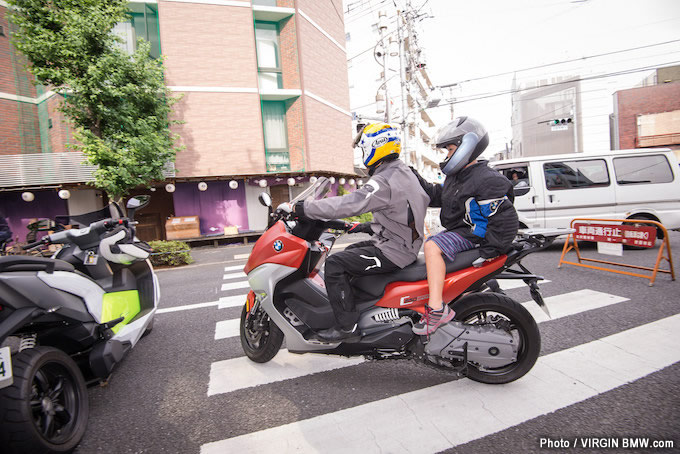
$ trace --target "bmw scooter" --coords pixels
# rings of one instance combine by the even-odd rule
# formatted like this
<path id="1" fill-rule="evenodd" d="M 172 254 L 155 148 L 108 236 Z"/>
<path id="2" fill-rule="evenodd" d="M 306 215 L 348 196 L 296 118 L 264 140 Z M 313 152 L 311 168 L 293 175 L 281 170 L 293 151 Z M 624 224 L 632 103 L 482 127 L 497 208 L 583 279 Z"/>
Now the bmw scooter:
<path id="1" fill-rule="evenodd" d="M 148 204 L 148 196 L 139 196 L 128 201 L 128 217 L 124 217 L 119 206 L 114 203 L 97 212 L 71 217 L 71 221 L 90 226 L 84 228 L 58 231 L 24 248 L 28 249 L 51 244 L 64 245 L 52 258 L 24 256 L 0 257 L 0 444 L 3 453 L 59 453 L 72 451 L 84 436 L 89 414 L 87 385 L 107 380 L 114 368 L 137 343 L 144 333 L 150 331 L 160 296 L 158 282 L 148 257 L 151 248 L 135 237 L 134 211 Z"/>
<path id="2" fill-rule="evenodd" d="M 521 279 L 529 286 L 533 299 L 547 312 L 537 284 L 542 277 L 533 274 L 521 264 L 522 258 L 548 245 L 558 236 L 568 233 L 564 228 L 530 232 L 516 240 L 511 251 L 488 262 L 481 261 L 477 248 L 460 253 L 454 262 L 447 262 L 443 296 L 456 314 L 455 319 L 428 336 L 417 336 L 411 329 L 424 313 L 429 293 L 424 260 L 419 259 L 414 263 L 393 273 L 354 278 L 352 283 L 360 316 L 358 324 L 361 336 L 357 341 L 327 342 L 317 336 L 317 331 L 334 325 L 335 320 L 324 285 L 322 266 L 338 236 L 326 230 L 347 231 L 351 225 L 341 220 L 318 221 L 276 210 L 273 214 L 277 220 L 257 241 L 244 268 L 251 288 L 241 314 L 240 337 L 245 354 L 253 361 L 263 363 L 275 357 L 285 337 L 287 349 L 292 353 L 314 353 L 365 357 L 372 360 L 395 359 L 414 359 L 423 364 L 451 372 L 457 378 L 467 377 L 478 382 L 493 384 L 508 383 L 525 375 L 534 365 L 540 352 L 541 338 L 535 319 L 522 305 L 502 293 L 494 279 Z M 331 187 L 327 179 L 319 178 L 316 183 L 293 200 L 293 204 L 308 197 L 322 198 Z M 272 204 L 267 193 L 260 197 L 264 205 Z"/>

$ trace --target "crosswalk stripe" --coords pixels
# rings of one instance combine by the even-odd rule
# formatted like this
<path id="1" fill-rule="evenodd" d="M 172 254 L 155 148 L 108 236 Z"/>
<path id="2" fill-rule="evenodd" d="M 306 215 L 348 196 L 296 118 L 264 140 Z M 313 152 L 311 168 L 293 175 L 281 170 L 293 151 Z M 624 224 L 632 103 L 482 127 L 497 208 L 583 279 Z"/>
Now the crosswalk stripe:
<path id="1" fill-rule="evenodd" d="M 222 309 L 226 308 L 242 306 L 245 302 L 247 294 L 241 294 L 243 295 L 238 295 L 227 297 L 223 297 L 219 299 L 218 309 Z"/>
<path id="2" fill-rule="evenodd" d="M 272 428 L 202 445 L 201 454 L 232 452 L 278 453 L 283 452 L 315 453 L 374 452 L 437 452 L 475 440 L 580 402 L 644 377 L 680 361 L 680 349 L 676 349 L 677 333 L 680 329 L 680 314 L 539 358 L 535 367 L 523 379 L 501 386 L 486 385 L 467 380 L 454 381 Z"/>
<path id="3" fill-rule="evenodd" d="M 222 339 L 239 336 L 240 318 L 238 319 L 233 319 L 222 321 L 216 322 L 215 336 L 215 340 Z"/>
<path id="4" fill-rule="evenodd" d="M 527 287 L 527 284 L 523 280 L 517 279 L 500 279 L 496 281 L 498 282 L 502 290 L 511 290 L 516 288 Z M 540 280 L 538 282 L 539 286 L 543 284 L 550 283 L 550 280 Z"/>
<path id="5" fill-rule="evenodd" d="M 241 272 L 225 274 L 223 276 L 223 280 L 233 279 L 240 278 L 242 279 L 247 277 L 245 273 L 241 271 Z"/>
<path id="6" fill-rule="evenodd" d="M 212 395 L 231 392 L 236 390 L 299 377 L 311 374 L 355 365 L 364 362 L 364 358 L 348 358 L 315 354 L 295 355 L 282 348 L 271 361 L 262 364 L 256 363 L 245 357 L 241 357 L 212 363 L 211 368 L 208 395 Z"/>
<path id="7" fill-rule="evenodd" d="M 532 300 L 521 304 L 532 314 L 537 323 L 548 321 L 591 310 L 626 301 L 629 299 L 627 298 L 588 289 L 581 290 L 545 298 L 544 301 L 550 312 L 550 317 Z"/>
<path id="8" fill-rule="evenodd" d="M 237 282 L 227 283 L 222 284 L 221 289 L 221 291 L 225 291 L 229 290 L 240 289 L 248 288 L 250 286 L 249 285 L 248 281 L 241 281 Z"/>
<path id="9" fill-rule="evenodd" d="M 224 268 L 225 273 L 226 272 L 235 271 L 242 271 L 244 267 L 243 265 L 236 265 L 234 266 L 229 266 Z"/>
<path id="10" fill-rule="evenodd" d="M 237 260 L 248 259 L 250 255 L 250 253 L 245 253 L 247 254 L 235 254 L 234 256 L 234 260 Z"/>

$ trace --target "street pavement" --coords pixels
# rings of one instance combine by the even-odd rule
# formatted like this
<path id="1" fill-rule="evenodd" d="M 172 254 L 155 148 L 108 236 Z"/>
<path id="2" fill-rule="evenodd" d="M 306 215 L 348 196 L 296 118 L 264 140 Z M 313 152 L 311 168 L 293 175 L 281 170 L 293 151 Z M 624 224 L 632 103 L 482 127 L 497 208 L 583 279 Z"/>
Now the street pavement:
<path id="1" fill-rule="evenodd" d="M 283 348 L 269 364 L 254 364 L 244 356 L 238 335 L 238 320 L 248 287 L 242 270 L 252 245 L 192 249 L 196 263 L 185 267 L 157 270 L 163 293 L 153 332 L 142 340 L 116 370 L 107 386 L 90 388 L 90 425 L 77 453 L 117 452 L 122 453 L 340 452 L 455 453 L 597 452 L 604 448 L 611 452 L 676 452 L 680 442 L 680 333 L 679 283 L 660 273 L 653 288 L 640 278 L 566 265 L 557 269 L 562 245 L 559 241 L 550 248 L 525 258 L 524 265 L 545 277 L 540 288 L 553 317 L 549 319 L 533 304 L 527 286 L 501 283 L 509 296 L 524 304 L 536 318 L 542 335 L 541 358 L 529 374 L 516 382 L 499 386 L 483 385 L 407 361 L 370 361 L 318 355 L 292 355 Z M 623 261 L 652 267 L 657 250 L 624 251 Z M 677 269 L 680 232 L 670 232 L 670 237 Z M 343 236 L 334 250 L 365 238 L 361 235 Z M 588 257 L 604 259 L 593 245 L 583 244 L 582 251 Z M 644 443 L 662 442 L 666 449 L 639 449 Z"/>

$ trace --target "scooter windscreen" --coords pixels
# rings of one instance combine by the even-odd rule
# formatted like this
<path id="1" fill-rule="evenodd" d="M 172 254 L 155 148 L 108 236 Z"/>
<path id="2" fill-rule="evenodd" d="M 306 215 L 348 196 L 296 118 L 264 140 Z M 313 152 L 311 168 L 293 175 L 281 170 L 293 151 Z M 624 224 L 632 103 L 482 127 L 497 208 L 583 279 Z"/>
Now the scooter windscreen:
<path id="1" fill-rule="evenodd" d="M 314 200 L 318 200 L 324 198 L 331 188 L 331 184 L 330 180 L 324 177 L 319 177 L 317 181 L 308 188 L 293 199 L 289 202 L 293 205 L 299 201 L 310 199 Z"/>
<path id="2" fill-rule="evenodd" d="M 118 204 L 114 202 L 99 210 L 76 215 L 56 216 L 55 220 L 58 224 L 65 225 L 76 225 L 82 227 L 86 227 L 98 221 L 110 218 L 116 220 L 123 217 L 123 213 Z"/>

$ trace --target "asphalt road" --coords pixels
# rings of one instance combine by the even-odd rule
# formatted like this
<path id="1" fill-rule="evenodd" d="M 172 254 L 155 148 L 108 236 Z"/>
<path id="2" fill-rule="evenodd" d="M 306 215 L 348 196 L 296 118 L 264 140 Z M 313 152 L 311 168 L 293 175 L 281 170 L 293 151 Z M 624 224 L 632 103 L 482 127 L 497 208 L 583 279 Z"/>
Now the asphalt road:
<path id="1" fill-rule="evenodd" d="M 263 372 L 244 359 L 239 339 L 232 332 L 241 309 L 226 301 L 239 300 L 248 290 L 234 287 L 246 279 L 236 277 L 251 246 L 208 247 L 192 250 L 196 263 L 182 268 L 158 270 L 162 297 L 153 332 L 141 341 L 117 369 L 107 386 L 90 388 L 90 420 L 87 434 L 76 452 L 81 454 L 103 452 L 127 453 L 270 452 L 354 452 L 353 443 L 368 452 L 458 452 L 462 453 L 599 452 L 604 445 L 608 452 L 671 452 L 671 449 L 624 449 L 625 440 L 663 441 L 680 447 L 680 362 L 668 339 L 677 344 L 680 334 L 663 330 L 660 324 L 680 313 L 678 282 L 660 274 L 651 288 L 644 279 L 571 266 L 557 267 L 563 243 L 558 242 L 546 250 L 527 257 L 523 264 L 548 280 L 540 288 L 551 306 L 566 297 L 573 306 L 602 294 L 610 303 L 540 323 L 542 346 L 540 363 L 553 360 L 567 364 L 579 351 L 601 339 L 627 335 L 625 343 L 645 345 L 644 354 L 628 356 L 623 365 L 602 354 L 586 355 L 572 366 L 576 378 L 553 375 L 548 381 L 528 376 L 512 384 L 500 386 L 478 385 L 469 380 L 451 381 L 450 375 L 406 361 L 365 362 L 315 368 L 307 362 L 317 355 L 292 356 L 279 370 Z M 579 379 L 577 373 L 583 362 L 602 363 L 605 370 L 625 370 L 632 379 L 609 376 L 607 384 L 587 375 Z M 656 250 L 625 251 L 623 260 L 650 267 L 656 259 Z M 231 380 L 242 372 L 247 383 L 216 392 L 220 380 Z M 531 301 L 527 287 L 508 290 L 508 295 L 520 302 Z M 671 231 L 671 244 L 678 273 L 680 233 Z M 267 383 L 267 374 L 286 373 L 299 369 L 300 375 Z M 439 424 L 447 428 L 440 441 L 429 436 L 429 426 Z M 650 358 L 670 354 L 664 365 L 647 370 Z M 406 415 L 396 405 L 411 400 L 429 403 L 424 407 L 413 404 Z M 372 441 L 364 443 L 358 432 L 370 430 Z M 585 245 L 583 254 L 598 257 L 595 247 Z M 584 392 L 570 401 L 570 387 Z M 536 364 L 536 373 L 549 373 L 547 366 Z M 554 398 L 564 397 L 562 404 L 543 405 Z M 362 236 L 344 237 L 344 241 L 359 241 Z M 311 445 L 296 445 L 296 440 L 310 441 Z M 402 421 L 417 421 L 401 428 Z"/>

